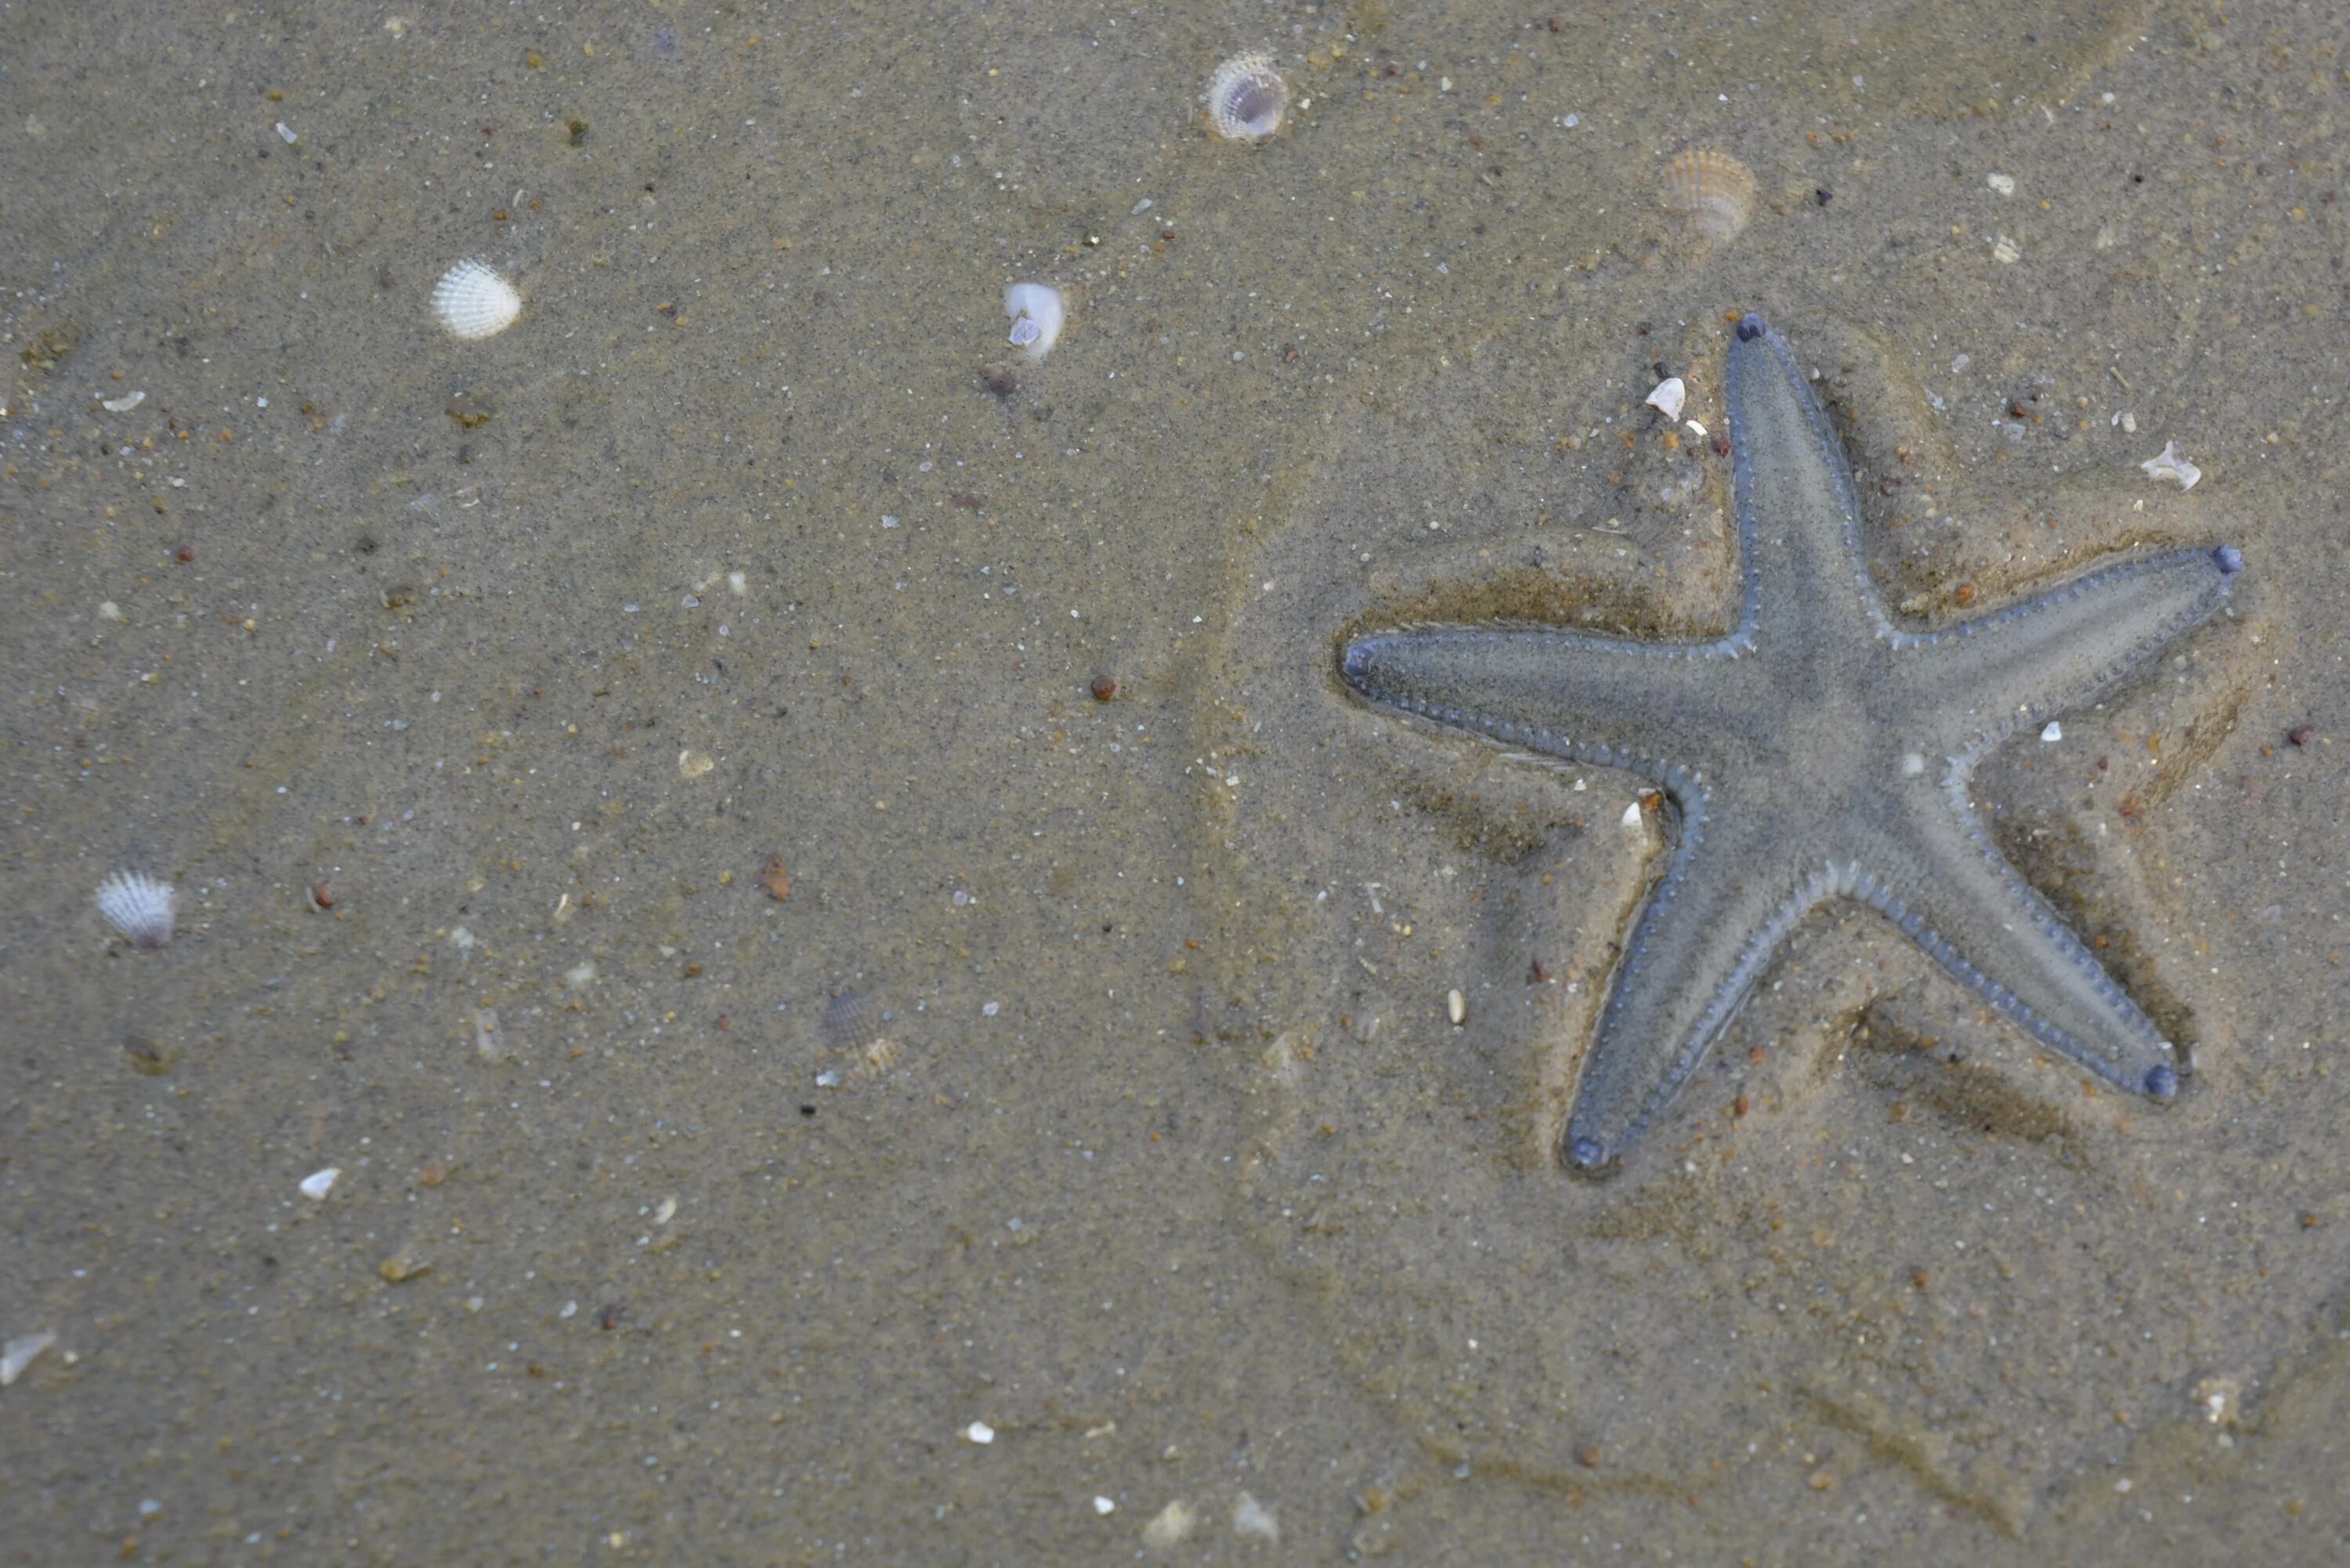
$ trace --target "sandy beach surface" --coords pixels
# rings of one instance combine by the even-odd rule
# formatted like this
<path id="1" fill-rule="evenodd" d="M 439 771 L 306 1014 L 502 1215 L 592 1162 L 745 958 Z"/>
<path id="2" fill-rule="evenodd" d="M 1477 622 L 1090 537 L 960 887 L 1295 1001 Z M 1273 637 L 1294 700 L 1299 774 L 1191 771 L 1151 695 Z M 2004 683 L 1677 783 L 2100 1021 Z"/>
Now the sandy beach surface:
<path id="1" fill-rule="evenodd" d="M 0 1563 L 2334 1563 L 2350 1535 L 2350 1110 L 2345 395 L 2350 20 L 2324 5 L 1510 6 L 1495 4 L 19 4 L 0 14 Z M 2085 1082 L 1858 909 L 1807 919 L 1688 1093 L 1608 1181 L 1567 1176 L 1556 1143 L 1612 961 L 1671 832 L 1631 774 L 1528 763 L 1350 701 L 1334 652 L 1367 625 L 1505 615 L 1656 636 L 1720 629 L 1735 581 L 1721 381 L 1727 324 L 1753 309 L 1786 334 L 1854 463 L 1871 575 L 1909 624 L 1956 621 L 2126 551 L 2229 542 L 2249 563 L 2230 607 L 2108 700 L 2007 746 L 1977 778 L 1995 839 L 2184 1050 L 2193 1072 L 2167 1110 Z M 1261 145 L 1217 137 L 1201 98 L 1220 61 L 1259 49 L 1285 83 L 1282 128 Z M 472 257 L 519 289 L 513 325 L 469 341 L 435 324 L 435 280 Z M 94 891 L 118 870 L 172 885 L 173 939 L 140 947 L 102 919 Z M 1006 341 L 1009 284 L 1057 288 L 1066 322 L 1042 358 Z M 1700 150 L 1714 184 L 1676 207 L 1673 161 Z M 2170 443 L 2201 472 L 2191 490 L 2143 468 Z M 1679 421 L 1643 401 L 1667 376 L 1688 389 Z"/>

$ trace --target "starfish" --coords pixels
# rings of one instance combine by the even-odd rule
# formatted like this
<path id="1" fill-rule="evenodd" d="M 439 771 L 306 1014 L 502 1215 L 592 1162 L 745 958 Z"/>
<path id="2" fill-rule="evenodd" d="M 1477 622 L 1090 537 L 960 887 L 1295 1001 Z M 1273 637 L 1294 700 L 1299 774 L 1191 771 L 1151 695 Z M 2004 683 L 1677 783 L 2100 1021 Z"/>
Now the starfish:
<path id="1" fill-rule="evenodd" d="M 2168 1104 L 2180 1082 L 2170 1043 L 1991 843 L 1969 796 L 1976 764 L 2015 731 L 2107 694 L 2158 649 L 2219 611 L 2243 558 L 2232 546 L 2147 553 L 2079 575 L 2036 597 L 1943 628 L 1904 629 L 1885 614 L 1862 556 L 1855 492 L 1847 462 L 1781 336 L 1751 312 L 1737 322 L 1725 373 L 1741 583 L 1735 622 L 1726 635 L 1699 643 L 1648 641 L 1511 623 L 1401 628 L 1350 638 L 1340 655 L 1343 681 L 1360 700 L 1526 754 L 1642 774 L 1668 796 L 1679 832 L 1665 872 L 1642 908 L 1614 972 L 1562 1142 L 1565 1162 L 1586 1175 L 1612 1169 L 1688 1084 L 1804 914 L 1834 899 L 1877 909 L 1940 967 L 2044 1046 L 2123 1089 Z"/>

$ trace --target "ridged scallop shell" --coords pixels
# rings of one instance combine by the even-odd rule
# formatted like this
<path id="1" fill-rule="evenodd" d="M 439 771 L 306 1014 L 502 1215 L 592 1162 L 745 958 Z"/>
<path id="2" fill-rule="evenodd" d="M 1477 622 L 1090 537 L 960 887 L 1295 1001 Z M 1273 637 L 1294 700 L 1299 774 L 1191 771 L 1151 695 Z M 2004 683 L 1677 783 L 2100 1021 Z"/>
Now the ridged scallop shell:
<path id="1" fill-rule="evenodd" d="M 144 948 L 161 948 L 171 940 L 174 928 L 173 906 L 174 891 L 171 885 L 142 873 L 118 870 L 99 884 L 96 890 L 96 900 L 102 916 L 124 936 Z"/>
<path id="2" fill-rule="evenodd" d="M 822 1025 L 825 1041 L 834 1050 L 866 1054 L 885 1042 L 890 1015 L 866 995 L 847 990 L 831 998 L 825 1010 Z"/>
<path id="3" fill-rule="evenodd" d="M 468 258 L 450 269 L 438 280 L 431 297 L 431 306 L 442 327 L 462 341 L 489 337 L 511 326 L 519 315 L 522 303 L 520 294 L 509 281 L 484 262 Z"/>
<path id="4" fill-rule="evenodd" d="M 1253 51 L 1232 57 L 1219 65 L 1210 79 L 1206 95 L 1207 111 L 1215 133 L 1227 140 L 1253 143 L 1268 141 L 1279 132 L 1287 104 L 1287 87 L 1270 55 Z"/>
<path id="5" fill-rule="evenodd" d="M 1685 215 L 1691 226 L 1709 244 L 1718 244 L 1737 235 L 1746 225 L 1752 213 L 1756 187 L 1752 172 L 1736 158 L 1717 150 L 1697 149 L 1681 151 L 1667 163 L 1661 198 L 1666 209 Z"/>

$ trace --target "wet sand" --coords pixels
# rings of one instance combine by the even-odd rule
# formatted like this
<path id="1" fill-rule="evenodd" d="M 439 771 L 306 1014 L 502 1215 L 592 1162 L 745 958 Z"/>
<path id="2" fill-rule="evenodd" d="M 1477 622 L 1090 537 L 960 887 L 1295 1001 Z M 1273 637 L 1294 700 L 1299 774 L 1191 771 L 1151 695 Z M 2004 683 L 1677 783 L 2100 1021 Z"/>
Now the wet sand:
<path id="1" fill-rule="evenodd" d="M 2342 618 L 2343 106 L 2350 27 L 2319 6 L 1690 11 L 1605 21 L 1463 5 L 979 8 L 33 7 L 0 20 L 0 1340 L 56 1334 L 0 1396 L 0 1561 L 1422 1562 L 2328 1563 L 2345 1537 L 2350 1185 L 2342 1173 Z M 1654 861 L 1627 776 L 1535 771 L 1348 703 L 1331 664 L 1338 637 L 1383 618 L 1504 612 L 1638 630 L 1714 627 L 1727 601 L 1726 465 L 1640 401 L 1669 373 L 1718 431 L 1721 324 L 1752 308 L 1789 333 L 1853 455 L 1877 581 L 1920 625 L 1969 613 L 2117 550 L 2226 538 L 2249 560 L 2236 607 L 2115 699 L 1987 766 L 1977 792 L 2007 849 L 2193 1054 L 2195 1076 L 2168 1112 L 2095 1095 L 1863 915 L 1811 921 L 1690 1091 L 1612 1182 L 1569 1179 L 1552 1145 L 1610 955 Z M 1294 95 L 1282 135 L 1260 148 L 1216 140 L 1198 96 L 1220 57 L 1271 48 Z M 1668 158 L 1720 148 L 1756 176 L 1743 229 L 1708 241 L 1659 200 Z M 473 344 L 433 326 L 433 279 L 473 255 L 518 282 L 521 320 Z M 126 866 L 176 885 L 178 936 L 145 951 L 109 930 L 91 890 Z M 1004 285 L 1059 286 L 1070 324 L 1042 362 L 1005 343 Z M 2186 493 L 2139 469 L 2170 440 L 2204 472 Z"/>

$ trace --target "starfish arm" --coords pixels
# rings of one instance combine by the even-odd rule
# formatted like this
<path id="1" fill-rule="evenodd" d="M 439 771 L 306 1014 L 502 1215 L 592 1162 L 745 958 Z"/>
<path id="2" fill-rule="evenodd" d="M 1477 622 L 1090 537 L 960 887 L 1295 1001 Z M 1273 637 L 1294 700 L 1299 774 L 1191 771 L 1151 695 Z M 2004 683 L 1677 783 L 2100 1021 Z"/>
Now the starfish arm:
<path id="1" fill-rule="evenodd" d="M 1802 865 L 1767 836 L 1764 814 L 1731 809 L 1718 829 L 1706 794 L 1682 795 L 1679 836 L 1668 868 L 1636 921 L 1610 984 L 1565 1134 L 1562 1153 L 1572 1168 L 1596 1174 L 1627 1153 L 1695 1075 L 1794 928 L 1809 909 L 1846 888 L 1852 868 Z"/>
<path id="2" fill-rule="evenodd" d="M 1705 750 L 1701 737 L 1751 723 L 1752 706 L 1722 700 L 1743 686 L 1727 643 L 1662 645 L 1552 629 L 1488 626 L 1388 631 L 1354 638 L 1343 650 L 1340 671 L 1348 688 L 1364 700 L 1496 742 L 1586 763 L 1634 770 L 1664 784 L 1674 782 L 1681 771 L 1656 753 L 1655 745 L 1668 734 L 1691 737 L 1697 753 Z M 1692 664 L 1708 666 L 1705 680 L 1695 679 Z"/>
<path id="3" fill-rule="evenodd" d="M 1935 711 L 1935 742 L 1946 755 L 1971 763 L 2019 727 L 2095 699 L 2119 683 L 2160 648 L 2209 618 L 2226 602 L 2241 557 L 2230 548 L 2169 551 L 2104 567 L 2037 597 L 1951 628 L 1899 638 L 1898 659 L 1919 711 Z M 1964 693 L 1962 706 L 1944 694 Z"/>
<path id="4" fill-rule="evenodd" d="M 2178 1080 L 2172 1046 L 2048 903 L 2021 877 L 1991 842 L 1966 797 L 1966 780 L 1954 770 L 1942 801 L 1910 818 L 1892 851 L 1874 858 L 1879 866 L 1900 867 L 1898 875 L 1866 875 L 1855 894 L 1880 910 L 1943 969 L 2043 1045 L 2119 1087 L 2162 1101 L 2175 1094 Z"/>
<path id="5" fill-rule="evenodd" d="M 1859 540 L 1857 504 L 1848 462 L 1785 341 L 1756 315 L 1742 317 L 1727 352 L 1724 391 L 1731 446 L 1738 535 L 1746 585 L 1741 631 L 1771 643 L 1884 636 L 1891 629 L 1868 576 Z"/>

